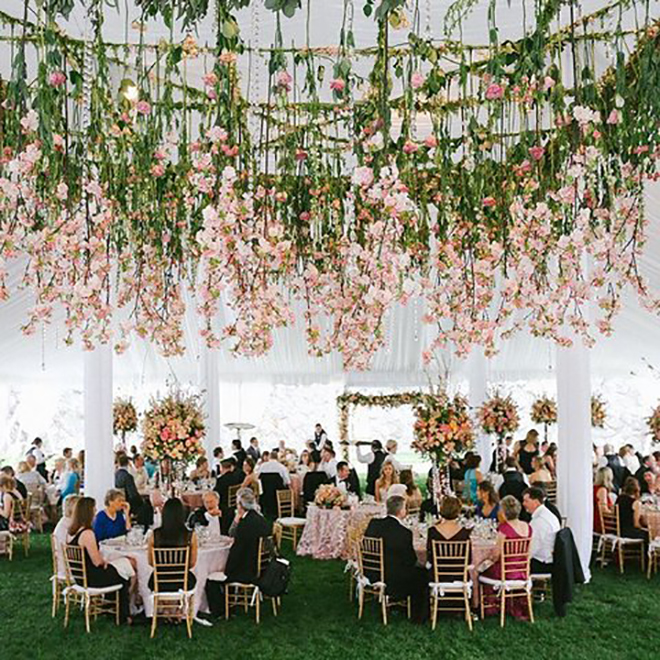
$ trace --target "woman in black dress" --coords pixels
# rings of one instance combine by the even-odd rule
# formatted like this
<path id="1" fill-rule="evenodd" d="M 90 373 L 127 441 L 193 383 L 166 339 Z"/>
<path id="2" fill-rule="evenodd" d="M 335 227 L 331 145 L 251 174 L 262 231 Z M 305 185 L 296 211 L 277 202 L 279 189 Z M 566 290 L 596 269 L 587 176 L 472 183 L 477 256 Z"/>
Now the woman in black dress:
<path id="1" fill-rule="evenodd" d="M 624 483 L 622 491 L 617 500 L 616 505 L 619 512 L 620 532 L 623 537 L 637 539 L 643 539 L 647 546 L 649 538 L 648 531 L 642 527 L 642 520 L 639 482 L 633 477 L 628 477 Z"/>
<path id="2" fill-rule="evenodd" d="M 71 525 L 69 529 L 69 544 L 82 547 L 85 563 L 88 587 L 95 587 L 99 588 L 117 585 L 121 585 L 123 589 L 119 592 L 120 622 L 132 623 L 129 614 L 129 581 L 122 578 L 115 567 L 108 563 L 100 552 L 92 527 L 94 516 L 96 511 L 94 498 L 89 497 L 83 497 L 78 500 L 75 508 Z"/>
<path id="3" fill-rule="evenodd" d="M 429 528 L 427 539 L 427 557 L 429 562 L 433 561 L 432 546 L 433 541 L 467 541 L 470 537 L 471 530 L 463 527 L 458 523 L 458 518 L 461 512 L 461 502 L 457 497 L 446 496 L 442 501 L 440 508 L 440 515 L 441 519 L 433 526 Z M 463 580 L 462 570 L 454 575 L 447 575 L 442 581 L 459 581 Z"/>
<path id="4" fill-rule="evenodd" d="M 189 531 L 185 524 L 186 517 L 183 503 L 177 498 L 171 498 L 165 504 L 162 511 L 162 523 L 160 528 L 155 529 L 148 542 L 148 556 L 150 565 L 154 566 L 154 548 L 179 548 L 190 547 L 189 560 L 189 569 L 195 568 L 198 549 L 197 535 L 193 532 Z M 168 581 L 164 589 L 169 592 L 174 592 L 184 588 L 183 581 L 179 584 Z M 186 589 L 190 591 L 194 589 L 196 584 L 196 576 L 189 570 Z M 149 589 L 154 591 L 154 576 L 152 572 L 149 582 Z"/>
<path id="5" fill-rule="evenodd" d="M 525 474 L 530 475 L 534 472 L 533 464 L 533 459 L 539 455 L 539 450 L 538 446 L 539 442 L 539 433 L 534 429 L 528 431 L 525 441 L 518 454 L 518 461 L 521 468 Z"/>

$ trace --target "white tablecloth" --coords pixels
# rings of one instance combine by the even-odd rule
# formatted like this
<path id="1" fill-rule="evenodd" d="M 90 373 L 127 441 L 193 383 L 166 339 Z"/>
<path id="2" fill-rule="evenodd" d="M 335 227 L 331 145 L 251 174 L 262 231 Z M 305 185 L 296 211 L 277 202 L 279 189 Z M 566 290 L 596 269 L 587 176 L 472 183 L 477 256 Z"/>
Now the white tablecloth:
<path id="1" fill-rule="evenodd" d="M 205 587 L 208 575 L 214 572 L 224 572 L 230 548 L 233 542 L 232 538 L 222 536 L 219 541 L 209 542 L 198 547 L 197 564 L 192 570 L 197 580 L 195 591 L 194 606 L 195 616 L 199 611 L 208 612 L 208 604 L 205 592 Z M 151 618 L 153 611 L 153 604 L 151 598 L 151 592 L 148 585 L 153 569 L 148 562 L 146 546 L 136 547 L 105 542 L 101 544 L 101 552 L 108 561 L 121 556 L 133 557 L 137 564 L 138 591 L 142 599 L 146 616 Z"/>

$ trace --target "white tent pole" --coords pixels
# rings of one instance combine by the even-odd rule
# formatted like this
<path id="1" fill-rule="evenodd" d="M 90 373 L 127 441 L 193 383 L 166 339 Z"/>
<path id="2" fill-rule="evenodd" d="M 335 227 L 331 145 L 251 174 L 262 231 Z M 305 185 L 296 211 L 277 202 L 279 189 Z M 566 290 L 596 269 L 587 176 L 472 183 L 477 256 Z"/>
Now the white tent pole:
<path id="1" fill-rule="evenodd" d="M 104 344 L 84 353 L 84 424 L 85 446 L 85 495 L 95 498 L 98 509 L 102 508 L 106 491 L 114 486 L 113 433 L 113 363 L 112 348 L 110 344 Z"/>
<path id="2" fill-rule="evenodd" d="M 218 358 L 217 352 L 207 346 L 206 342 L 202 341 L 200 361 L 200 372 L 201 387 L 203 391 L 203 404 L 206 417 L 206 434 L 204 440 L 204 445 L 208 459 L 211 463 L 214 448 L 220 445 L 220 396 Z"/>
<path id="3" fill-rule="evenodd" d="M 469 399 L 469 403 L 475 418 L 477 409 L 481 406 L 486 399 L 487 395 L 487 360 L 481 347 L 474 347 L 468 359 Z M 484 475 L 489 470 L 492 454 L 491 442 L 490 437 L 482 432 L 479 428 L 475 426 L 475 444 L 474 449 L 482 458 L 481 471 Z"/>
<path id="4" fill-rule="evenodd" d="M 557 462 L 558 506 L 573 533 L 586 579 L 590 579 L 589 566 L 592 548 L 593 519 L 591 413 L 590 353 L 578 338 L 570 348 L 557 347 L 557 367 L 556 371 L 558 403 L 558 458 Z"/>

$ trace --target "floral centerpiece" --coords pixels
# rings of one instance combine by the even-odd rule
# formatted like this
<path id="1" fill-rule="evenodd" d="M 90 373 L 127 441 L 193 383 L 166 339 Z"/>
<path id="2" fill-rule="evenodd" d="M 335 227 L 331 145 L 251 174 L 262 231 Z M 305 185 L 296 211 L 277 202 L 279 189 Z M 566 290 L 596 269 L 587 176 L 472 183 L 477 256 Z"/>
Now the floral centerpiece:
<path id="1" fill-rule="evenodd" d="M 557 423 L 557 404 L 553 398 L 546 396 L 542 396 L 533 403 L 530 417 L 534 423 L 543 424 L 545 440 L 547 441 L 548 430 L 548 426 L 552 425 Z"/>
<path id="2" fill-rule="evenodd" d="M 434 496 L 436 502 L 443 496 L 451 493 L 450 479 L 447 473 L 449 461 L 455 452 L 463 451 L 472 445 L 474 437 L 466 400 L 458 394 L 452 400 L 445 394 L 438 395 L 425 395 L 415 409 L 417 418 L 414 427 L 413 449 L 430 458 L 434 466 L 432 477 Z"/>
<path id="3" fill-rule="evenodd" d="M 518 409 L 516 404 L 510 395 L 505 397 L 496 392 L 493 396 L 482 405 L 478 412 L 478 417 L 482 430 L 487 434 L 496 434 L 498 443 L 497 460 L 498 468 L 504 457 L 504 439 L 506 435 L 515 432 L 518 428 L 520 423 Z"/>
<path id="4" fill-rule="evenodd" d="M 145 414 L 143 422 L 143 431 L 144 435 L 143 450 L 144 454 L 155 460 L 171 459 L 175 463 L 187 464 L 204 454 L 202 440 L 205 434 L 205 425 L 199 398 L 195 395 L 187 395 L 177 392 L 160 399 L 152 399 L 150 408 Z"/>
<path id="5" fill-rule="evenodd" d="M 345 505 L 347 501 L 347 496 L 337 487 L 333 485 L 328 484 L 322 485 L 317 489 L 314 502 L 318 507 L 328 509 L 339 508 Z"/>
<path id="6" fill-rule="evenodd" d="M 605 402 L 600 395 L 593 395 L 591 398 L 591 423 L 593 428 L 604 428 L 606 416 Z"/>
<path id="7" fill-rule="evenodd" d="M 125 437 L 127 433 L 133 432 L 137 429 L 138 421 L 138 417 L 136 409 L 131 399 L 116 398 L 113 404 L 113 434 L 121 436 L 123 442 L 125 442 Z"/>
<path id="8" fill-rule="evenodd" d="M 660 405 L 658 405 L 652 412 L 651 416 L 646 420 L 653 440 L 655 442 L 660 442 Z"/>

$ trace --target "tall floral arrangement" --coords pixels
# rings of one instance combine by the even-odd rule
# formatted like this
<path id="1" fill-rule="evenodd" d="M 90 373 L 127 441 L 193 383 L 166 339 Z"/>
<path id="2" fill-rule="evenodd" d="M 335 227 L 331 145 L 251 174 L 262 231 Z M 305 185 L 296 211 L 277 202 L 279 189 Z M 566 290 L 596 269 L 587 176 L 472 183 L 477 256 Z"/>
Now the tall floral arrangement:
<path id="1" fill-rule="evenodd" d="M 660 404 L 655 408 L 654 408 L 650 416 L 646 421 L 649 428 L 650 434 L 654 442 L 660 442 Z"/>
<path id="2" fill-rule="evenodd" d="M 168 395 L 161 399 L 152 399 L 149 410 L 144 414 L 143 427 L 144 438 L 143 445 L 144 454 L 156 460 L 162 460 L 167 458 L 180 463 L 188 463 L 205 453 L 202 443 L 205 432 L 205 427 L 203 415 L 199 399 L 196 395 L 187 395 L 177 392 Z"/>
<path id="3" fill-rule="evenodd" d="M 552 425 L 557 423 L 557 406 L 556 401 L 552 398 L 547 396 L 543 396 L 534 401 L 530 417 L 531 417 L 532 421 L 538 424 L 543 424 L 545 440 L 547 440 L 548 432 L 548 426 Z"/>
<path id="4" fill-rule="evenodd" d="M 517 406 L 510 395 L 505 397 L 497 392 L 481 406 L 478 411 L 478 419 L 481 427 L 484 432 L 489 435 L 494 434 L 497 439 L 497 466 L 501 464 L 504 458 L 504 437 L 508 434 L 514 433 L 519 428 L 520 420 Z"/>
<path id="5" fill-rule="evenodd" d="M 591 425 L 595 428 L 604 428 L 606 416 L 606 409 L 604 399 L 599 395 L 593 395 L 591 398 Z"/>
<path id="6" fill-rule="evenodd" d="M 136 431 L 138 424 L 138 417 L 136 409 L 131 399 L 117 398 L 113 403 L 113 434 L 122 436 L 122 442 L 125 438 L 125 434 Z"/>

